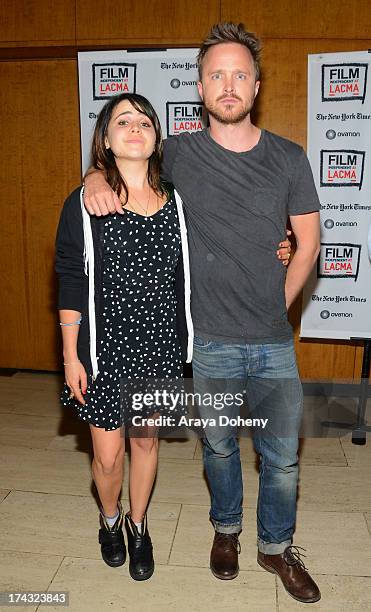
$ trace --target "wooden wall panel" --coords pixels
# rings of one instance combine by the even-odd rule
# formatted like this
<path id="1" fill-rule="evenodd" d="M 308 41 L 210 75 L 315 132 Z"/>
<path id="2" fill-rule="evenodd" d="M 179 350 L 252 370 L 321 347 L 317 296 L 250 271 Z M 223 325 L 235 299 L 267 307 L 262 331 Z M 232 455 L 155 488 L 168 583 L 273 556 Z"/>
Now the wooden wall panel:
<path id="1" fill-rule="evenodd" d="M 98 41 L 113 44 L 136 44 L 140 46 L 144 44 L 198 44 L 212 23 L 219 21 L 220 15 L 220 0 L 205 0 L 201 3 L 187 0 L 155 0 L 145 3 L 134 0 L 123 0 L 119 3 L 115 0 L 107 0 L 103 3 L 93 2 L 89 0 L 76 0 L 77 30 L 77 40 L 79 44 L 92 44 Z"/>
<path id="2" fill-rule="evenodd" d="M 0 244 L 0 272 L 2 280 L 2 298 L 0 308 L 0 367 L 43 369 L 54 369 L 59 366 L 61 357 L 56 350 L 59 335 L 55 307 L 54 246 L 56 225 L 64 198 L 80 181 L 80 153 L 76 61 L 64 61 L 18 62 L 0 62 L 0 76 L 2 84 L 0 111 L 2 130 L 0 193 L 2 236 Z"/>
<path id="3" fill-rule="evenodd" d="M 221 0 L 221 21 L 231 21 L 244 22 L 246 28 L 264 38 L 307 38 L 366 39 L 370 37 L 371 27 L 371 12 L 369 0 L 349 0 L 345 2 L 338 0 L 281 0 L 259 0 Z"/>
<path id="4" fill-rule="evenodd" d="M 75 44 L 75 0 L 32 0 L 2 0 L 0 12 L 0 45 L 10 45 L 20 41 L 24 44 L 47 42 L 51 45 L 53 41 L 60 43 L 64 41 L 68 44 Z"/>
<path id="5" fill-rule="evenodd" d="M 359 382 L 361 376 L 364 352 L 364 346 L 362 342 L 359 342 L 357 347 L 356 348 L 355 359 L 354 378 Z"/>
<path id="6" fill-rule="evenodd" d="M 336 383 L 348 383 L 352 382 L 354 374 L 355 353 L 356 349 L 354 345 L 346 341 L 333 341 L 306 339 L 300 340 L 296 337 L 296 351 L 299 371 L 303 382 L 324 380 Z"/>

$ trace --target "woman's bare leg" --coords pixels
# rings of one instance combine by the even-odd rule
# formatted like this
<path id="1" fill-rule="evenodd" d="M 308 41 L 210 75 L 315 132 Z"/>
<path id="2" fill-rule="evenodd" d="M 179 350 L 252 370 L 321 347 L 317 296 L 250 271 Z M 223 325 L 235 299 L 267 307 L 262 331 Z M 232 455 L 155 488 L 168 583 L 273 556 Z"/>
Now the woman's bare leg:
<path id="1" fill-rule="evenodd" d="M 147 508 L 148 502 L 153 486 L 157 470 L 158 458 L 158 438 L 154 436 L 156 432 L 155 428 L 147 429 L 142 434 L 146 436 L 151 435 L 155 437 L 130 437 L 131 452 L 130 473 L 129 485 L 130 483 L 130 495 L 131 517 L 135 523 L 140 523 L 143 519 Z"/>
<path id="2" fill-rule="evenodd" d="M 106 516 L 114 516 L 117 511 L 117 503 L 122 485 L 124 468 L 125 439 L 120 428 L 110 431 L 90 425 L 90 429 L 93 443 L 94 457 L 92 463 L 92 470 L 93 478 L 97 488 L 103 510 Z"/>

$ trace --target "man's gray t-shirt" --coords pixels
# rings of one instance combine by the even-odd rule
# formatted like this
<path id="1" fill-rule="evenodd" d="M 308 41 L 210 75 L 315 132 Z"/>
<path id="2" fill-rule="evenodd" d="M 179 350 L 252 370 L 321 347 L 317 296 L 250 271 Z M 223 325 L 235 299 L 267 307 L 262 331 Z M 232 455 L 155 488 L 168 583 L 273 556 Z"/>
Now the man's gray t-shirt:
<path id="1" fill-rule="evenodd" d="M 300 146 L 263 129 L 258 144 L 247 152 L 237 153 L 223 148 L 210 137 L 208 130 L 194 133 L 186 133 L 167 139 L 164 144 L 163 178 L 173 183 L 183 200 L 188 232 L 191 280 L 191 308 L 195 334 L 207 339 L 227 342 L 266 343 L 282 342 L 292 337 L 292 329 L 288 321 L 284 290 L 286 270 L 277 256 L 278 243 L 285 239 L 288 215 L 299 215 L 319 210 L 319 202 L 308 159 Z"/>

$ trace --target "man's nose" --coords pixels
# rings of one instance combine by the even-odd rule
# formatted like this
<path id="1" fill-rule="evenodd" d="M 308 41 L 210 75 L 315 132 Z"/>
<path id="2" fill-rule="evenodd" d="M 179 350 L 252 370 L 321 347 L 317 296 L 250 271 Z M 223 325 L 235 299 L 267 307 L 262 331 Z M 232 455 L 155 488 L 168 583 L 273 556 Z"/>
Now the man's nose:
<path id="1" fill-rule="evenodd" d="M 228 77 L 227 75 L 224 86 L 224 90 L 227 92 L 231 92 L 234 91 L 234 85 L 233 78 L 232 76 Z"/>

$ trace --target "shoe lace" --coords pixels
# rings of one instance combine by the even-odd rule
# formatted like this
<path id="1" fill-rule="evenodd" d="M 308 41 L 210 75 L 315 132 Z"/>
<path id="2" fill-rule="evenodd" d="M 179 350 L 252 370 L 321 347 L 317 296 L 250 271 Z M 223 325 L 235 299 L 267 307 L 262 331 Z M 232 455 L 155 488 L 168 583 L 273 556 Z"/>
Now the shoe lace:
<path id="1" fill-rule="evenodd" d="M 285 549 L 284 554 L 284 558 L 287 564 L 291 566 L 298 564 L 302 569 L 307 571 L 307 568 L 304 563 L 301 557 L 307 557 L 299 550 L 306 551 L 306 549 L 298 546 L 290 545 Z"/>
<path id="2" fill-rule="evenodd" d="M 240 554 L 241 550 L 241 545 L 237 535 L 235 534 L 230 534 L 220 533 L 219 531 L 219 538 L 225 540 L 234 547 L 238 554 Z"/>

